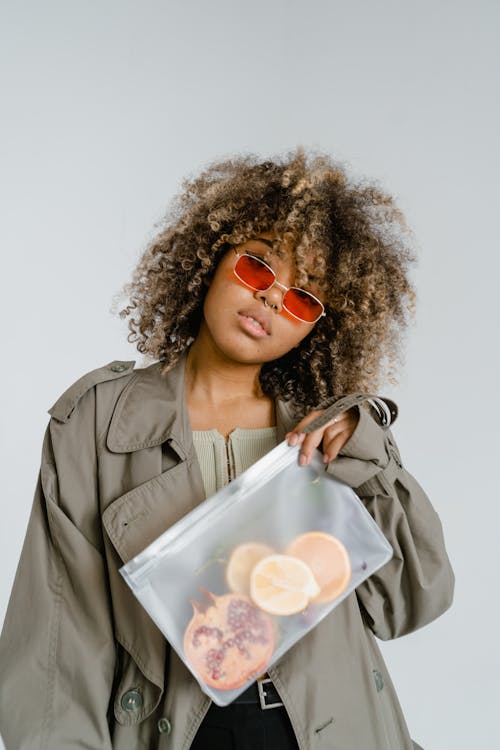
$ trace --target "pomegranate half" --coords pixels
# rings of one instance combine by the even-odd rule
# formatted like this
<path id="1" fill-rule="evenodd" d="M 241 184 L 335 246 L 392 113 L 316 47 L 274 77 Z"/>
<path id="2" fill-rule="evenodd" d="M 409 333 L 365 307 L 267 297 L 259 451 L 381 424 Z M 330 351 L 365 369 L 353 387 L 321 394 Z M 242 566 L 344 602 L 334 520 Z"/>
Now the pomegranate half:
<path id="1" fill-rule="evenodd" d="M 198 602 L 192 601 L 194 614 L 186 629 L 184 636 L 184 650 L 187 661 L 203 682 L 211 687 L 222 690 L 230 690 L 238 688 L 249 680 L 255 679 L 264 672 L 274 650 L 276 634 L 273 621 L 267 614 L 258 609 L 246 595 L 232 593 L 219 596 L 207 591 L 212 603 L 203 611 Z"/>

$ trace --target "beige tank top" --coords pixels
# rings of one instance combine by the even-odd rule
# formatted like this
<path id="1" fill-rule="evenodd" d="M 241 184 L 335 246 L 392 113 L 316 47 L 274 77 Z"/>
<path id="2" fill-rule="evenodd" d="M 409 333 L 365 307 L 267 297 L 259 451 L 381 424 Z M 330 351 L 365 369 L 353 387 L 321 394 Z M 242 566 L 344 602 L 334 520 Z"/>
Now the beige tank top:
<path id="1" fill-rule="evenodd" d="M 227 441 L 216 429 L 193 431 L 193 441 L 200 466 L 207 498 L 213 494 L 239 475 L 269 451 L 277 445 L 277 426 L 271 427 L 247 429 L 237 428 L 232 431 Z"/>

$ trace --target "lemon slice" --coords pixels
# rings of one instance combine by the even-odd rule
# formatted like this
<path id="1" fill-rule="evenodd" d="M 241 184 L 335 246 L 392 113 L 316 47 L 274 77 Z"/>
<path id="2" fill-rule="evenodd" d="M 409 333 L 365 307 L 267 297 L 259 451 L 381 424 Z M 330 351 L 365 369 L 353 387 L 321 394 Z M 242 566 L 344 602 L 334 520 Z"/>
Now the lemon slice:
<path id="1" fill-rule="evenodd" d="M 279 615 L 290 615 L 303 611 L 307 606 L 310 600 L 319 594 L 321 590 L 310 567 L 303 561 L 295 557 L 287 555 L 274 554 L 263 558 L 253 567 L 250 577 L 250 595 L 255 604 L 268 613 Z"/>
<path id="2" fill-rule="evenodd" d="M 255 542 L 247 542 L 239 545 L 233 550 L 229 559 L 226 570 L 226 581 L 229 588 L 232 592 L 238 593 L 249 594 L 250 586 L 250 573 L 255 564 L 265 557 L 273 554 L 274 550 L 267 545 Z"/>

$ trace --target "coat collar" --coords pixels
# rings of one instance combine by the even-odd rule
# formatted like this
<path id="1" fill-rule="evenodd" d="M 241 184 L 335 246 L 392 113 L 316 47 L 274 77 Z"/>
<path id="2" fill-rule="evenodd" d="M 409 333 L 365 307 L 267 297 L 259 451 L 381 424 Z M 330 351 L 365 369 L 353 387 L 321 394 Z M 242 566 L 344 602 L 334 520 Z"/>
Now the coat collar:
<path id="1" fill-rule="evenodd" d="M 167 441 L 183 461 L 193 452 L 192 434 L 185 394 L 185 368 L 187 353 L 185 353 L 171 370 L 162 375 L 163 362 L 158 362 L 145 368 L 135 370 L 117 401 L 107 435 L 106 443 L 109 450 L 116 453 L 125 453 L 156 446 Z M 277 398 L 275 402 L 279 443 L 283 440 L 286 433 L 295 426 L 296 421 L 289 403 Z"/>

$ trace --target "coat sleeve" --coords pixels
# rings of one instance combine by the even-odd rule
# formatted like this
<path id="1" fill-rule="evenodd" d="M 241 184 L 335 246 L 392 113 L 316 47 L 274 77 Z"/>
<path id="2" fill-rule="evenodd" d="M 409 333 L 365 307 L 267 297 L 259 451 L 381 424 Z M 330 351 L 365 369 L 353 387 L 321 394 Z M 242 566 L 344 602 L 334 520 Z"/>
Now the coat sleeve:
<path id="1" fill-rule="evenodd" d="M 393 558 L 356 588 L 356 592 L 365 621 L 376 636 L 383 640 L 389 640 L 416 630 L 434 620 L 451 606 L 454 589 L 454 574 L 445 547 L 441 522 L 422 486 L 403 466 L 398 448 L 391 430 L 378 424 L 367 409 L 359 407 L 360 417 L 356 430 L 326 470 L 332 475 L 352 486 L 393 548 Z"/>
<path id="2" fill-rule="evenodd" d="M 95 389 L 90 389 L 83 397 L 66 424 L 51 418 L 44 435 L 41 463 L 25 538 L 15 577 L 0 641 L 0 728 L 7 750 L 70 750 L 84 747 L 90 750 L 107 750 L 112 747 L 107 720 L 107 712 L 114 677 L 115 649 L 106 572 L 98 530 L 97 465 L 95 446 Z"/>

